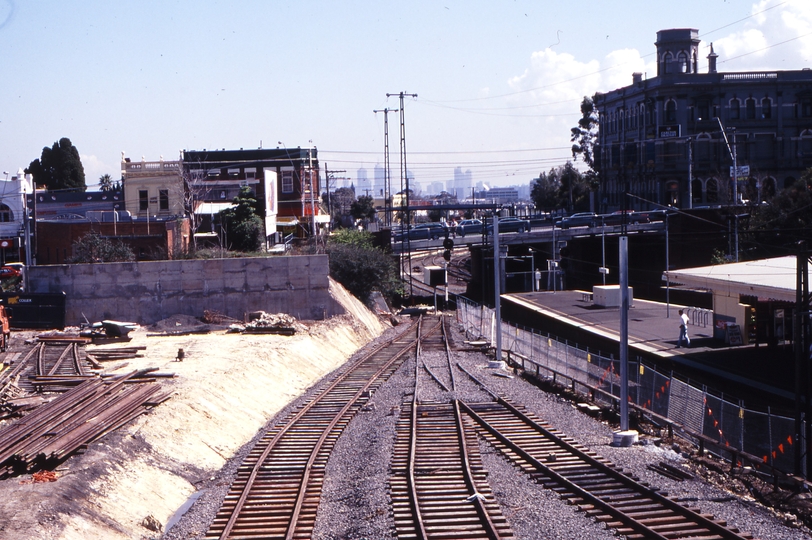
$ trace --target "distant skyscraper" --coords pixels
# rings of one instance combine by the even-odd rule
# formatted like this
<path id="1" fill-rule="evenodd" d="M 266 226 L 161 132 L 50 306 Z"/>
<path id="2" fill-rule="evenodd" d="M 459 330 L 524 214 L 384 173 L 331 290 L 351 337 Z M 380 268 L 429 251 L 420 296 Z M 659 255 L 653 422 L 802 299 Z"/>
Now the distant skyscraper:
<path id="1" fill-rule="evenodd" d="M 372 183 L 368 177 L 368 173 L 365 168 L 361 168 L 357 170 L 357 175 L 355 185 L 356 195 L 358 196 L 365 195 L 374 196 L 374 189 Z"/>
<path id="2" fill-rule="evenodd" d="M 381 164 L 376 164 L 374 168 L 374 176 L 373 187 L 375 191 L 375 198 L 382 198 L 386 196 L 385 181 L 385 169 Z M 390 185 L 390 192 L 397 192 L 392 190 Z"/>
<path id="3" fill-rule="evenodd" d="M 471 195 L 471 189 L 473 186 L 473 180 L 472 171 L 469 169 L 463 172 L 461 168 L 458 167 L 454 169 L 454 179 L 451 187 L 447 191 L 461 200 Z"/>

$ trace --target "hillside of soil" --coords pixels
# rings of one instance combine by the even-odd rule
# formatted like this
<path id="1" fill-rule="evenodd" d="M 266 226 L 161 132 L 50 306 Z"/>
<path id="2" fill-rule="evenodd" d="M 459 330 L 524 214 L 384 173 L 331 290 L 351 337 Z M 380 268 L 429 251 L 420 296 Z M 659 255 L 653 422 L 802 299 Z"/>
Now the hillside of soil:
<path id="1" fill-rule="evenodd" d="M 325 321 L 296 323 L 299 330 L 294 336 L 228 333 L 222 328 L 214 328 L 208 333 L 158 337 L 154 335 L 198 329 L 205 325 L 193 317 L 177 316 L 132 332 L 133 340 L 126 346 L 145 346 L 143 357 L 105 363 L 106 372 L 125 373 L 144 368 L 156 368 L 163 373 L 174 373 L 176 377 L 160 379 L 172 392 L 173 397 L 126 427 L 91 444 L 82 454 L 72 457 L 58 468 L 55 482 L 34 483 L 30 475 L 0 481 L 0 540 L 56 539 L 77 540 L 100 538 L 115 540 L 158 538 L 168 521 L 196 493 L 198 485 L 213 478 L 231 456 L 252 439 L 269 419 L 327 374 L 343 364 L 354 352 L 384 332 L 389 323 L 373 314 L 338 285 L 331 282 L 331 293 L 347 309 L 347 314 Z M 12 344 L 29 336 L 22 333 L 13 336 Z M 177 361 L 179 349 L 184 350 L 183 361 Z"/>

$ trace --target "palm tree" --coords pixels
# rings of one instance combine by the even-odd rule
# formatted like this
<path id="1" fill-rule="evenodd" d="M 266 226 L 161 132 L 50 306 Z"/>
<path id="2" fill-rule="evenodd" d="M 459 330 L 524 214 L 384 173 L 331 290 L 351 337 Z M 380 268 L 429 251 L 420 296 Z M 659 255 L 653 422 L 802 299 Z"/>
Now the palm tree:
<path id="1" fill-rule="evenodd" d="M 99 179 L 99 185 L 102 192 L 106 192 L 114 190 L 114 184 L 112 179 L 109 174 L 102 174 Z"/>

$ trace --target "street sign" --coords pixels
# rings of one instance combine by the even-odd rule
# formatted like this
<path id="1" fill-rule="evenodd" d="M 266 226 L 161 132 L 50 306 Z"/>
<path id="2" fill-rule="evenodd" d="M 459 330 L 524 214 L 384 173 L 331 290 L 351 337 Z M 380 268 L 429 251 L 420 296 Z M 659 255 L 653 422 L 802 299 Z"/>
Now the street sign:
<path id="1" fill-rule="evenodd" d="M 736 167 L 738 168 L 738 173 L 736 176 L 737 179 L 744 179 L 749 178 L 750 174 L 750 167 L 746 165 Z M 732 179 L 734 175 L 734 167 L 731 166 L 729 174 Z"/>

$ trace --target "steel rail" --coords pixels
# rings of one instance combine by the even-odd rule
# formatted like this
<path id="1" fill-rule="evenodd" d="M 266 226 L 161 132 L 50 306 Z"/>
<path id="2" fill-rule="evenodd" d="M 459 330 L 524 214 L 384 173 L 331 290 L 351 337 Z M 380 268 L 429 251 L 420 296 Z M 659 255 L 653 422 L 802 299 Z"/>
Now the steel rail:
<path id="1" fill-rule="evenodd" d="M 73 348 L 71 343 L 67 345 L 65 345 L 63 350 L 56 361 L 55 361 L 53 365 L 48 371 L 46 375 L 54 375 L 61 365 L 62 363 L 69 353 L 71 353 Z"/>
<path id="2" fill-rule="evenodd" d="M 421 348 L 417 346 L 415 355 L 414 390 L 410 410 L 408 428 L 402 429 L 403 436 L 408 438 L 405 466 L 406 487 L 396 488 L 395 499 L 406 497 L 411 517 L 410 521 L 400 513 L 396 519 L 397 534 L 418 540 L 428 540 L 432 538 L 461 537 L 462 531 L 449 532 L 448 528 L 454 526 L 465 527 L 466 538 L 479 538 L 493 540 L 512 536 L 507 526 L 500 527 L 508 536 L 500 536 L 500 529 L 494 522 L 487 508 L 484 495 L 479 492 L 470 460 L 464 423 L 456 399 L 449 405 L 432 405 L 424 408 L 420 403 L 420 365 L 447 392 L 448 388 L 420 357 Z M 446 362 L 451 370 L 451 365 L 445 317 L 441 317 L 440 325 Z M 419 482 L 417 471 L 419 466 L 445 471 L 438 479 L 425 477 Z M 450 492 L 461 498 L 452 501 L 444 500 Z M 451 384 L 455 385 L 452 373 Z"/>
<path id="3" fill-rule="evenodd" d="M 468 456 L 468 451 L 463 422 L 460 411 L 460 403 L 456 398 L 453 402 L 455 417 L 460 448 L 460 455 L 462 462 L 465 481 L 468 487 L 481 522 L 489 540 L 499 540 L 500 536 L 495 525 L 485 507 L 484 499 L 479 496 Z"/>
<path id="4" fill-rule="evenodd" d="M 222 531 L 217 537 L 223 539 L 228 538 L 236 527 L 242 511 L 250 499 L 251 490 L 261 469 L 271 453 L 308 413 L 314 409 L 344 382 L 351 381 L 352 376 L 367 367 L 367 362 L 380 352 L 396 343 L 399 337 L 380 345 L 356 362 L 355 366 L 333 381 L 315 397 L 290 417 L 266 444 L 256 461 L 242 487 L 238 498 Z M 304 496 L 307 490 L 307 483 L 315 458 L 328 439 L 335 438 L 334 429 L 337 424 L 342 421 L 353 406 L 357 405 L 360 399 L 369 393 L 369 389 L 405 354 L 419 343 L 419 335 L 411 339 L 389 358 L 371 375 L 364 375 L 365 384 L 360 387 L 355 386 L 355 393 L 347 398 L 346 391 L 338 399 L 346 402 L 338 413 L 329 412 L 334 417 L 319 439 L 318 444 L 313 446 L 307 464 L 304 468 L 303 476 L 289 522 L 285 531 L 285 538 L 292 538 L 302 507 Z M 217 533 L 210 529 L 210 533 Z"/>
<path id="5" fill-rule="evenodd" d="M 740 540 L 748 538 L 696 512 L 685 507 L 598 459 L 563 439 L 535 421 L 503 398 L 499 398 L 496 403 L 527 427 L 520 432 L 525 435 L 534 434 L 545 438 L 595 471 L 605 475 L 608 479 L 603 485 L 611 481 L 656 504 L 684 520 L 685 525 L 692 523 L 721 539 Z M 548 478 L 593 506 L 601 512 L 614 518 L 625 526 L 647 538 L 664 540 L 678 538 L 676 530 L 663 535 L 654 526 L 650 526 L 631 515 L 635 507 L 631 507 L 631 511 L 626 511 L 605 500 L 589 489 L 578 484 L 577 480 L 571 480 L 567 476 L 556 471 L 553 465 L 558 458 L 547 464 L 536 457 L 520 443 L 506 435 L 480 414 L 475 411 L 473 406 L 461 402 L 462 409 L 486 431 Z M 640 501 L 639 506 L 645 502 Z"/>

